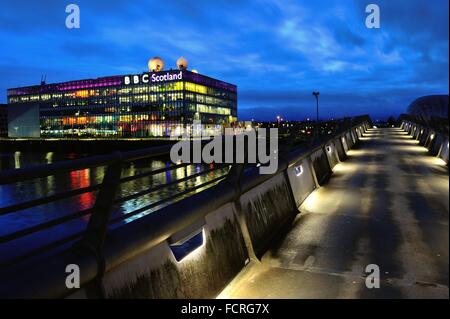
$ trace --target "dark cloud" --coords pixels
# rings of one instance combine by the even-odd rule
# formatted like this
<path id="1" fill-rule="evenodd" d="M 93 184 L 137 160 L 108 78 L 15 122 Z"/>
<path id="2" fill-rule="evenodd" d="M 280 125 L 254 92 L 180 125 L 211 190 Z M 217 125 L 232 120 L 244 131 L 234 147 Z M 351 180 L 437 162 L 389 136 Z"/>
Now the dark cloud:
<path id="1" fill-rule="evenodd" d="M 273 0 L 257 1 L 226 0 L 210 1 L 159 1 L 76 0 L 81 10 L 81 30 L 69 30 L 64 27 L 66 3 L 56 0 L 26 1 L 4 1 L 0 13 L 0 40 L 3 45 L 0 51 L 0 103 L 6 101 L 6 88 L 37 83 L 42 74 L 47 74 L 47 80 L 52 82 L 144 71 L 148 57 L 162 55 L 169 67 L 174 67 L 176 58 L 181 55 L 187 57 L 191 66 L 203 73 L 238 85 L 240 114 L 244 118 L 251 118 L 253 114 L 269 119 L 281 112 L 292 118 L 313 116 L 311 90 L 320 90 L 322 115 L 329 117 L 366 113 L 378 116 L 402 113 L 413 98 L 427 94 L 448 93 L 448 0 L 377 1 L 381 9 L 381 30 L 367 29 L 364 24 L 367 1 L 359 0 L 348 1 L 328 0 L 303 1 L 287 0 L 282 2 Z"/>
<path id="2" fill-rule="evenodd" d="M 367 41 L 361 36 L 352 31 L 351 30 L 346 24 L 337 24 L 334 28 L 334 34 L 336 41 L 349 47 L 354 46 L 360 47 L 364 45 Z"/>

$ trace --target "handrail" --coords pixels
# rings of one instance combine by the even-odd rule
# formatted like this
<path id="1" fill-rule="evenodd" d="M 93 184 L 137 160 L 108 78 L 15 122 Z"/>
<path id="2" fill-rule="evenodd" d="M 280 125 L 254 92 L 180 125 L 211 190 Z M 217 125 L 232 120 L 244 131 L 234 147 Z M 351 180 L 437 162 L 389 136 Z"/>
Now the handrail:
<path id="1" fill-rule="evenodd" d="M 59 200 L 95 191 L 99 190 L 101 186 L 100 184 L 96 184 L 89 186 L 75 189 L 60 193 L 58 193 L 44 197 L 34 199 L 20 203 L 16 203 L 5 207 L 0 207 L 0 216 L 12 213 L 21 210 L 27 209 L 33 207 L 42 205 Z"/>
<path id="2" fill-rule="evenodd" d="M 158 185 L 149 189 L 144 190 L 133 194 L 118 198 L 115 201 L 115 203 L 119 203 L 127 201 L 135 198 L 140 197 L 161 189 L 164 188 L 183 182 L 187 181 L 214 171 L 218 169 L 219 168 L 215 167 L 210 169 L 200 171 L 200 172 L 178 179 L 167 183 Z"/>
<path id="3" fill-rule="evenodd" d="M 170 152 L 171 145 L 162 146 L 149 148 L 121 153 L 116 153 L 105 155 L 101 155 L 67 161 L 31 166 L 27 168 L 19 169 L 12 169 L 0 172 L 0 185 L 8 184 L 22 181 L 32 179 L 45 177 L 62 173 L 107 165 L 121 156 L 124 162 L 129 162 L 144 159 L 153 158 L 166 155 Z"/>
<path id="4" fill-rule="evenodd" d="M 41 223 L 6 235 L 0 236 L 0 244 L 11 241 L 15 239 L 41 231 L 54 226 L 59 225 L 65 222 L 91 214 L 95 212 L 94 207 L 59 217 L 46 222 Z M 86 187 L 69 191 L 59 194 L 51 195 L 47 197 L 36 199 L 23 203 L 15 204 L 5 207 L 0 208 L 0 214 L 6 214 L 31 207 L 30 205 L 36 203 L 40 205 L 48 203 L 55 199 L 59 199 L 91 192 L 101 188 L 101 184 L 97 184 L 90 187 Z M 137 198 L 158 190 L 190 180 L 222 168 L 218 166 L 178 179 L 168 183 L 162 184 L 141 192 L 114 199 L 114 204 L 122 203 L 131 199 Z M 128 218 L 139 213 L 150 209 L 178 197 L 210 184 L 213 182 L 223 178 L 224 176 L 219 177 L 196 186 L 188 188 L 182 192 L 178 192 L 175 196 L 168 196 L 158 201 L 158 205 L 151 204 L 127 214 L 122 215 L 114 220 L 115 221 Z M 161 173 L 174 168 L 171 166 L 164 171 L 158 169 L 151 172 Z M 122 182 L 129 182 L 127 180 Z"/>

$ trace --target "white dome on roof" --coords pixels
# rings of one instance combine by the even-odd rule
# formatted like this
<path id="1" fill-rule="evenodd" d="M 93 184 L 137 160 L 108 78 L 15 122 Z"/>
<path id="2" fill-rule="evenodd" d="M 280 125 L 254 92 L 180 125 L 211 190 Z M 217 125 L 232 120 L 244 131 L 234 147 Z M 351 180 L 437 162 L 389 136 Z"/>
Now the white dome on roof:
<path id="1" fill-rule="evenodd" d="M 155 72 L 162 71 L 164 68 L 164 61 L 159 57 L 152 57 L 148 62 L 148 67 L 150 72 Z"/>
<path id="2" fill-rule="evenodd" d="M 188 65 L 188 61 L 183 57 L 181 57 L 176 61 L 178 69 L 183 70 L 183 69 L 187 69 Z"/>

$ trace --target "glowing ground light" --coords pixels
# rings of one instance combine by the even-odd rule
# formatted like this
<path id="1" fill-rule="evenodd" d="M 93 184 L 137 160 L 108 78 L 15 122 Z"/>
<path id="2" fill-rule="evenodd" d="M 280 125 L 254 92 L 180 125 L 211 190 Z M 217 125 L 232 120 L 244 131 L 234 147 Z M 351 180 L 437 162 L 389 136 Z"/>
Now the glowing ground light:
<path id="1" fill-rule="evenodd" d="M 170 248 L 177 262 L 181 262 L 184 258 L 191 254 L 195 251 L 200 248 L 204 245 L 204 231 L 202 227 L 201 229 L 188 239 L 181 242 L 169 245 Z"/>
<path id="2" fill-rule="evenodd" d="M 295 171 L 296 176 L 300 176 L 303 172 L 303 167 L 302 165 L 298 165 L 300 166 L 296 166 L 294 169 L 294 173 Z"/>

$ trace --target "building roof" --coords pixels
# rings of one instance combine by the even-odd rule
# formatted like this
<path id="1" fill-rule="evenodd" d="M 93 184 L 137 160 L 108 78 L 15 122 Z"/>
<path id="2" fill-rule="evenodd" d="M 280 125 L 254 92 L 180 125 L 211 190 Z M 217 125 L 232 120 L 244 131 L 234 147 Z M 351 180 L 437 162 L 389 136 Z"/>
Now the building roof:
<path id="1" fill-rule="evenodd" d="M 103 87 L 110 87 L 124 85 L 124 78 L 127 76 L 134 76 L 129 74 L 119 75 L 106 77 L 102 77 L 94 79 L 86 79 L 49 84 L 43 83 L 39 85 L 11 88 L 7 90 L 7 96 L 34 94 L 62 91 L 65 91 L 83 89 L 93 89 Z M 236 85 L 222 81 L 200 74 L 192 72 L 188 70 L 182 70 L 184 79 L 198 83 L 203 84 L 221 89 L 227 89 L 236 92 L 237 90 Z M 156 72 L 144 72 L 141 74 L 164 73 L 170 73 L 181 72 L 177 69 L 175 70 L 168 70 Z"/>
<path id="2" fill-rule="evenodd" d="M 410 104 L 408 108 L 408 113 L 411 115 L 420 116 L 425 119 L 438 118 L 448 118 L 449 99 L 449 95 L 430 95 L 428 96 L 424 96 L 417 99 Z"/>

